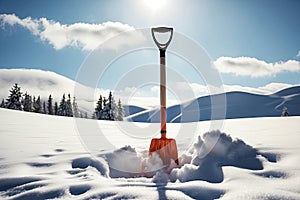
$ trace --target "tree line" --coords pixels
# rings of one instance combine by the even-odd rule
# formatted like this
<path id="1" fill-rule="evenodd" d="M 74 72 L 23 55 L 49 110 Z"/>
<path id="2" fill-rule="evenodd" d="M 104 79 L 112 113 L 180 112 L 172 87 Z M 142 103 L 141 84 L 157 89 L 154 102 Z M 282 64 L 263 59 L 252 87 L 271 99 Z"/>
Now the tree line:
<path id="1" fill-rule="evenodd" d="M 9 95 L 6 100 L 2 99 L 0 106 L 2 108 L 12 109 L 16 110 L 46 114 L 50 115 L 54 115 L 70 117 L 85 118 L 89 118 L 103 120 L 112 120 L 123 121 L 124 113 L 120 98 L 117 105 L 111 91 L 107 99 L 101 95 L 96 105 L 95 111 L 92 116 L 93 117 L 88 117 L 88 112 L 79 110 L 76 100 L 75 96 L 72 98 L 70 94 L 67 95 L 63 94 L 61 99 L 59 103 L 53 100 L 52 94 L 50 94 L 47 101 L 43 101 L 39 96 L 32 96 L 26 92 L 27 93 L 22 94 L 20 86 L 16 83 L 9 91 Z"/>

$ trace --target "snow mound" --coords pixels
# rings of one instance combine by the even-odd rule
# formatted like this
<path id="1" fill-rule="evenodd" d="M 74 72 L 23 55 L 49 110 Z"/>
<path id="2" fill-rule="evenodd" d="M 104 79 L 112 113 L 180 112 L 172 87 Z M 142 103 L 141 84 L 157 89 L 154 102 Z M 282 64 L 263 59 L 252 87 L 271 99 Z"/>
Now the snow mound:
<path id="1" fill-rule="evenodd" d="M 155 153 L 149 156 L 147 151 L 142 152 L 138 152 L 130 146 L 125 146 L 115 151 L 101 156 L 107 161 L 110 170 L 109 174 L 111 178 L 117 178 L 124 177 L 122 178 L 143 177 L 152 177 L 156 171 L 164 167 L 163 163 L 158 154 Z"/>
<path id="2" fill-rule="evenodd" d="M 231 136 L 217 130 L 215 131 L 208 132 L 203 135 L 203 139 L 199 136 L 197 141 L 189 151 L 188 154 L 184 155 L 180 158 L 181 168 L 174 168 L 171 172 L 170 176 L 170 180 L 174 182 L 177 180 L 184 182 L 196 180 L 202 180 L 207 181 L 213 183 L 218 183 L 223 181 L 224 177 L 223 173 L 222 166 L 233 166 L 246 169 L 259 170 L 263 169 L 262 163 L 257 157 L 258 153 L 257 150 L 252 147 L 239 139 L 233 140 Z"/>
<path id="3" fill-rule="evenodd" d="M 75 159 L 72 163 L 72 167 L 84 169 L 90 166 L 96 168 L 102 176 L 113 178 L 123 178 L 152 177 L 152 183 L 164 184 L 170 181 L 174 182 L 178 180 L 181 182 L 186 182 L 196 180 L 201 180 L 213 183 L 219 183 L 224 180 L 224 176 L 222 168 L 224 166 L 231 166 L 245 169 L 258 170 L 263 169 L 262 161 L 256 157 L 260 155 L 258 151 L 240 139 L 232 139 L 231 136 L 216 130 L 204 134 L 203 137 L 198 136 L 198 140 L 188 151 L 179 158 L 180 166 L 177 166 L 173 160 L 169 166 L 164 166 L 163 163 L 158 154 L 154 153 L 150 156 L 149 156 L 147 151 L 142 152 L 138 152 L 130 146 L 125 146 L 112 152 L 101 155 L 97 158 L 94 159 L 86 157 Z"/>
<path id="4" fill-rule="evenodd" d="M 155 174 L 157 172 L 165 167 L 161 159 L 158 154 L 154 153 L 150 156 L 147 151 L 143 152 L 138 152 L 130 146 L 125 146 L 112 152 L 104 154 L 94 158 L 90 157 L 85 157 L 77 158 L 72 161 L 72 169 L 85 169 L 89 167 L 94 168 L 103 176 L 109 178 L 124 178 L 147 177 L 153 177 Z M 169 173 L 171 168 L 168 168 Z"/>

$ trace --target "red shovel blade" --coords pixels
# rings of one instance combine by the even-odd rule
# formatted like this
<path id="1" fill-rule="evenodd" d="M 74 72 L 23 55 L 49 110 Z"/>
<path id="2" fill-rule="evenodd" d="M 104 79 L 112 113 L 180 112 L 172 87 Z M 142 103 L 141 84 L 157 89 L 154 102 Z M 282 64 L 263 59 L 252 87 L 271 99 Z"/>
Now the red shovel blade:
<path id="1" fill-rule="evenodd" d="M 159 139 L 155 138 L 151 140 L 151 144 L 149 150 L 150 156 L 152 152 L 154 152 L 158 153 L 162 160 L 164 164 L 165 165 L 169 165 L 172 159 L 177 163 L 175 164 L 179 165 L 177 147 L 175 139 L 167 139 L 161 138 Z"/>

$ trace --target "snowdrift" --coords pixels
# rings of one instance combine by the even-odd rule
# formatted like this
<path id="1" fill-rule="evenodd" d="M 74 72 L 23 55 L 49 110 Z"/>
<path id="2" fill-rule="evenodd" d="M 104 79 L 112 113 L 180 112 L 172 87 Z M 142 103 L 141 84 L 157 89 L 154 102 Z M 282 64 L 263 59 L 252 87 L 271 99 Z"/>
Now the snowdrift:
<path id="1" fill-rule="evenodd" d="M 76 127 L 77 120 L 62 117 L 0 109 L 0 198 L 7 199 L 131 199 L 293 199 L 300 199 L 300 160 L 299 156 L 300 150 L 299 140 L 300 136 L 299 117 L 273 118 L 261 118 L 226 120 L 222 131 L 208 131 L 209 122 L 199 122 L 198 137 L 194 139 L 188 134 L 186 138 L 195 142 L 192 146 L 188 146 L 185 140 L 177 140 L 180 156 L 180 166 L 163 166 L 159 156 L 148 157 L 147 150 L 150 141 L 136 140 L 127 140 L 112 122 L 99 122 L 80 118 L 79 121 L 98 123 L 101 126 L 106 128 L 112 138 L 119 141 L 121 145 L 114 150 L 109 150 L 105 148 L 104 140 L 98 140 L 99 154 L 95 156 L 89 153 L 79 137 Z M 167 124 L 171 129 L 179 124 Z"/>
<path id="2" fill-rule="evenodd" d="M 263 163 L 257 157 L 259 152 L 239 139 L 234 140 L 228 135 L 219 131 L 212 131 L 204 134 L 202 140 L 201 136 L 198 136 L 198 141 L 184 154 L 179 157 L 180 165 L 179 167 L 173 160 L 169 166 L 164 166 L 162 161 L 158 155 L 154 153 L 149 157 L 148 152 L 140 153 L 130 146 L 126 146 L 116 150 L 112 153 L 104 154 L 96 158 L 92 158 L 84 157 L 73 160 L 72 167 L 84 169 L 90 166 L 98 170 L 100 174 L 106 177 L 115 178 L 154 177 L 153 181 L 156 183 L 172 181 L 173 183 L 177 180 L 184 182 L 196 180 L 202 180 L 213 183 L 220 183 L 224 180 L 222 166 L 232 166 L 246 169 L 257 170 L 263 170 Z"/>

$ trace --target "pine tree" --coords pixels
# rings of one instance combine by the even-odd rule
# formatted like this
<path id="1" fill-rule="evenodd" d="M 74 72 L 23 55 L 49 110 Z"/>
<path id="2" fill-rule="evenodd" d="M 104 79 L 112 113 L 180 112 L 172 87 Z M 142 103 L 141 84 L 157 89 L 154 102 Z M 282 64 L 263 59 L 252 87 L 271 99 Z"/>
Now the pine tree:
<path id="1" fill-rule="evenodd" d="M 103 98 L 103 109 L 105 107 L 107 103 L 107 100 L 104 96 Z"/>
<path id="2" fill-rule="evenodd" d="M 97 103 L 97 105 L 95 109 L 94 118 L 92 119 L 101 119 L 102 112 L 103 108 L 102 106 L 103 102 L 102 100 L 102 96 L 101 94 Z"/>
<path id="3" fill-rule="evenodd" d="M 5 102 L 3 98 L 2 101 L 0 105 L 1 108 L 4 108 L 5 106 Z"/>
<path id="4" fill-rule="evenodd" d="M 108 114 L 109 110 L 107 101 L 109 100 L 104 97 L 103 98 L 100 94 L 100 97 L 97 103 L 97 107 L 95 109 L 95 118 L 101 120 L 107 120 L 108 118 Z"/>
<path id="5" fill-rule="evenodd" d="M 109 117 L 110 107 L 109 103 L 106 103 L 107 101 L 105 97 L 103 99 L 103 108 L 100 114 L 100 118 L 98 119 L 103 120 L 109 120 Z"/>
<path id="6" fill-rule="evenodd" d="M 117 116 L 117 106 L 114 99 L 112 95 L 111 96 L 109 99 L 110 103 L 109 101 L 109 110 L 108 115 L 109 113 L 108 117 L 108 120 L 112 120 L 112 121 L 116 120 Z"/>
<path id="7" fill-rule="evenodd" d="M 9 99 L 6 99 L 5 107 L 9 109 L 20 110 L 22 110 L 21 97 L 22 96 L 21 89 L 16 82 L 15 84 L 9 92 L 10 92 L 10 94 L 8 98 Z"/>
<path id="8" fill-rule="evenodd" d="M 33 108 L 33 112 L 37 113 L 41 113 L 42 109 L 41 100 L 40 101 L 40 96 L 38 96 L 38 97 L 35 101 L 35 97 L 34 96 Z"/>
<path id="9" fill-rule="evenodd" d="M 109 106 L 110 110 L 112 108 L 111 105 L 113 98 L 111 90 L 109 93 L 108 102 L 110 104 Z"/>
<path id="10" fill-rule="evenodd" d="M 117 120 L 118 110 L 117 111 L 117 106 L 111 91 L 110 91 L 108 99 L 108 113 L 107 120 Z"/>
<path id="11" fill-rule="evenodd" d="M 27 95 L 27 91 L 24 95 L 23 104 L 23 110 L 28 112 L 32 112 L 33 111 L 33 107 L 32 98 L 28 93 Z"/>
<path id="12" fill-rule="evenodd" d="M 103 120 L 115 120 L 115 116 L 117 115 L 117 111 L 115 102 L 111 91 L 109 94 L 109 96 L 107 100 L 104 96 L 103 99 L 103 105 L 102 109 L 99 113 L 97 117 L 98 119 Z"/>
<path id="13" fill-rule="evenodd" d="M 117 115 L 116 120 L 119 121 L 123 121 L 124 113 L 123 107 L 121 103 L 121 100 L 119 99 L 117 107 Z"/>
<path id="14" fill-rule="evenodd" d="M 112 109 L 113 107 L 112 102 L 113 100 L 112 93 L 110 90 L 108 100 L 108 107 L 107 116 L 107 120 L 113 120 L 113 116 Z"/>
<path id="15" fill-rule="evenodd" d="M 43 108 L 42 112 L 43 114 L 47 114 L 46 103 L 47 102 L 43 101 Z"/>
<path id="16" fill-rule="evenodd" d="M 53 109 L 52 101 L 53 101 L 51 94 L 50 93 L 48 100 L 47 107 L 48 113 L 49 115 L 53 115 L 54 114 Z"/>
<path id="17" fill-rule="evenodd" d="M 58 104 L 59 103 L 55 102 L 54 107 L 54 115 L 58 115 Z"/>
<path id="18" fill-rule="evenodd" d="M 36 102 L 36 100 L 35 96 L 33 96 L 32 105 L 32 111 L 34 111 L 34 106 Z"/>
<path id="19" fill-rule="evenodd" d="M 63 96 L 58 108 L 58 113 L 57 111 L 58 115 L 63 116 L 67 116 L 66 113 L 66 105 L 65 94 L 63 94 Z"/>
<path id="20" fill-rule="evenodd" d="M 68 98 L 66 102 L 66 115 L 64 116 L 73 117 L 73 113 L 72 106 L 71 98 L 70 94 L 68 94 Z"/>
<path id="21" fill-rule="evenodd" d="M 73 111 L 74 117 L 79 117 L 80 116 L 79 112 L 78 107 L 75 96 L 73 98 Z"/>

